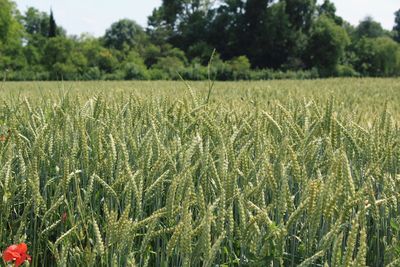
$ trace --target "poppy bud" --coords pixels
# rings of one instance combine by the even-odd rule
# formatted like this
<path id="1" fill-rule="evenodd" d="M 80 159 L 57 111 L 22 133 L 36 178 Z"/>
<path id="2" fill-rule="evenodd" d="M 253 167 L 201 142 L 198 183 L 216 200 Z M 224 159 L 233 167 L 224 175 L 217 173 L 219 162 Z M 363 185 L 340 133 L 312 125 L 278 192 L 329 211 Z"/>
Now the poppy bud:
<path id="1" fill-rule="evenodd" d="M 68 213 L 64 212 L 61 217 L 62 224 L 63 222 L 64 224 L 67 220 L 67 214 Z"/>

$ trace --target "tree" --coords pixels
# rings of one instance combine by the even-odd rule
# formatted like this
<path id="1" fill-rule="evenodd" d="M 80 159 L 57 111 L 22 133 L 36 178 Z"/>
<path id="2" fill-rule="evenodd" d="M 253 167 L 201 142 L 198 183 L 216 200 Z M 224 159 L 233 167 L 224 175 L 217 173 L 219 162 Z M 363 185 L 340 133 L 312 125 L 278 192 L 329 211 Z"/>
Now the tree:
<path id="1" fill-rule="evenodd" d="M 128 50 L 128 51 L 134 47 L 139 48 L 142 44 L 143 46 L 146 39 L 146 35 L 144 31 L 141 26 L 136 23 L 135 21 L 127 19 L 123 19 L 119 21 L 112 24 L 110 28 L 106 30 L 105 36 L 103 37 L 105 46 L 109 48 L 114 48 L 120 50 Z"/>
<path id="2" fill-rule="evenodd" d="M 400 43 L 400 8 L 399 10 L 395 12 L 395 25 L 393 29 L 395 36 L 394 36 L 396 41 Z"/>
<path id="3" fill-rule="evenodd" d="M 341 25 L 343 25 L 344 22 L 342 18 L 336 15 L 336 8 L 334 4 L 329 0 L 324 0 L 323 4 L 321 4 L 318 8 L 318 12 L 319 16 L 325 15 L 326 16 L 334 20 L 336 24 Z"/>
<path id="4" fill-rule="evenodd" d="M 42 64 L 46 67 L 51 79 L 77 79 L 81 78 L 87 66 L 88 62 L 83 52 L 80 48 L 80 44 L 76 40 L 62 36 L 56 36 L 48 40 L 43 50 Z"/>
<path id="5" fill-rule="evenodd" d="M 156 45 L 160 46 L 168 42 L 169 38 L 171 37 L 173 33 L 173 29 L 170 24 L 165 23 L 164 19 L 163 18 L 163 10 L 160 8 L 155 8 L 153 11 L 152 15 L 148 17 L 148 26 L 146 30 L 149 36 L 152 43 Z"/>
<path id="6" fill-rule="evenodd" d="M 178 0 L 163 0 L 161 8 L 163 16 L 163 20 L 169 25 L 171 25 L 174 29 L 179 14 L 182 12 L 183 6 L 184 1 Z"/>
<path id="7" fill-rule="evenodd" d="M 248 35 L 253 36 L 263 29 L 264 24 L 267 10 L 270 0 L 247 0 L 244 7 L 244 12 L 243 16 L 244 20 L 244 25 L 246 28 L 246 32 L 248 32 Z"/>
<path id="8" fill-rule="evenodd" d="M 310 29 L 312 24 L 313 16 L 316 10 L 316 0 L 283 0 L 286 4 L 286 13 L 288 14 L 292 27 L 296 30 L 301 30 L 306 32 Z"/>
<path id="9" fill-rule="evenodd" d="M 41 12 L 33 7 L 30 7 L 21 18 L 22 25 L 24 26 L 25 31 L 24 40 L 24 44 L 23 48 L 25 57 L 27 62 L 26 70 L 34 73 L 39 72 L 44 73 L 44 67 L 41 63 L 44 56 L 44 49 L 47 45 L 48 40 L 53 38 L 56 36 L 65 36 L 65 30 L 55 24 L 53 13 L 51 16 L 45 12 Z"/>
<path id="10" fill-rule="evenodd" d="M 1 73 L 4 69 L 9 69 L 14 70 L 23 68 L 27 64 L 23 53 L 22 41 L 23 31 L 23 27 L 17 19 L 19 15 L 14 3 L 10 1 L 6 0 L 0 0 L 0 69 Z"/>
<path id="11" fill-rule="evenodd" d="M 25 13 L 23 17 L 22 18 L 23 25 L 25 29 L 26 33 L 30 34 L 31 35 L 35 35 L 48 36 L 50 31 L 50 20 L 51 20 L 48 14 L 44 12 L 40 12 L 40 11 L 32 7 L 30 7 Z"/>
<path id="12" fill-rule="evenodd" d="M 162 19 L 166 24 L 170 25 L 173 29 L 177 29 L 177 26 L 188 19 L 191 15 L 197 12 L 201 11 L 205 13 L 210 9 L 212 5 L 212 1 L 208 0 L 163 0 L 160 8 L 159 9 Z"/>
<path id="13" fill-rule="evenodd" d="M 252 62 L 254 66 L 262 66 L 261 58 L 263 54 L 265 38 L 264 37 L 268 35 L 269 28 L 264 26 L 266 26 L 266 21 L 267 11 L 270 0 L 247 0 L 244 7 L 244 10 L 242 26 L 243 32 L 235 37 L 238 38 L 239 44 L 241 48 L 239 52 L 240 54 L 244 54 L 249 57 Z M 248 40 L 253 40 L 249 43 Z"/>
<path id="14" fill-rule="evenodd" d="M 39 69 L 40 62 L 43 56 L 43 48 L 46 44 L 49 31 L 49 15 L 34 8 L 30 7 L 25 13 L 22 17 L 22 23 L 24 27 L 26 33 L 25 38 L 26 43 L 24 47 L 25 58 L 26 58 L 28 65 L 28 69 L 32 70 L 35 69 Z"/>
<path id="15" fill-rule="evenodd" d="M 346 31 L 335 23 L 333 20 L 325 16 L 321 16 L 315 23 L 311 33 L 308 48 L 308 59 L 310 67 L 317 67 L 321 76 L 331 76 L 335 74 L 337 68 L 341 58 L 344 56 L 346 46 L 350 43 L 350 41 Z"/>
<path id="16" fill-rule="evenodd" d="M 54 19 L 54 16 L 52 10 L 50 15 L 45 12 L 41 12 L 35 8 L 29 7 L 25 13 L 21 18 L 21 21 L 25 29 L 25 31 L 28 35 L 28 40 L 30 36 L 34 38 L 43 37 L 50 38 L 57 36 L 65 36 L 66 34 L 65 30 L 61 27 L 57 25 Z"/>
<path id="17" fill-rule="evenodd" d="M 117 58 L 115 54 L 114 54 L 112 50 L 102 47 L 96 56 L 95 59 L 96 64 L 92 66 L 97 66 L 103 71 L 107 73 L 111 73 L 117 69 L 119 63 Z"/>
<path id="18" fill-rule="evenodd" d="M 249 74 L 251 66 L 249 59 L 245 56 L 234 57 L 233 59 L 228 61 L 227 64 L 230 68 L 232 72 L 233 79 L 236 80 L 244 79 L 248 79 Z"/>
<path id="19" fill-rule="evenodd" d="M 388 37 L 380 37 L 378 38 L 362 38 L 358 44 L 356 49 L 357 53 L 358 60 L 356 64 L 356 69 L 361 73 L 366 76 L 395 76 L 400 75 L 400 46 L 394 41 Z"/>
<path id="20" fill-rule="evenodd" d="M 51 69 L 55 63 L 65 63 L 69 60 L 70 56 L 70 53 L 73 48 L 73 41 L 70 39 L 62 37 L 56 37 L 49 40 L 44 48 L 44 52 L 43 64 L 47 66 Z"/>
<path id="21" fill-rule="evenodd" d="M 12 26 L 14 22 L 13 21 L 13 15 L 12 17 L 13 8 L 12 4 L 9 1 L 5 0 L 0 0 L 0 41 L 4 44 L 7 40 L 11 31 Z"/>
<path id="22" fill-rule="evenodd" d="M 213 10 L 211 8 L 212 1 L 208 0 L 163 0 L 161 6 L 153 11 L 153 15 L 149 17 L 149 26 L 148 31 L 154 43 L 161 45 L 164 43 L 170 43 L 186 52 L 190 58 L 202 57 L 208 48 L 204 43 L 204 42 L 208 43 L 209 35 L 209 28 L 214 16 Z M 196 44 L 202 42 L 201 46 Z M 211 55 L 212 47 L 209 52 Z"/>
<path id="23" fill-rule="evenodd" d="M 145 80 L 149 78 L 149 77 L 146 65 L 145 65 L 144 61 L 137 52 L 133 51 L 131 51 L 126 58 L 122 64 L 122 70 L 124 74 L 124 79 L 127 80 Z"/>
<path id="24" fill-rule="evenodd" d="M 53 11 L 51 9 L 49 19 L 49 26 L 48 37 L 51 38 L 56 37 L 57 35 L 57 26 L 53 15 Z"/>
<path id="25" fill-rule="evenodd" d="M 164 51 L 162 52 L 162 56 L 158 58 L 157 63 L 152 66 L 153 69 L 161 70 L 165 73 L 167 73 L 170 78 L 177 78 L 177 72 L 184 68 L 187 64 L 187 59 L 183 50 L 176 48 L 171 47 L 173 46 L 167 45 L 164 47 Z"/>
<path id="26" fill-rule="evenodd" d="M 301 59 L 306 43 L 306 34 L 303 29 L 307 28 L 302 26 L 294 27 L 292 23 L 294 14 L 289 14 L 296 9 L 296 2 L 291 2 L 292 7 L 288 9 L 286 1 L 254 0 L 243 1 L 241 0 L 227 0 L 217 9 L 217 13 L 211 24 L 210 31 L 210 45 L 218 49 L 216 50 L 221 53 L 221 59 L 228 60 L 243 55 L 248 57 L 253 67 L 263 68 L 267 67 L 276 69 L 284 66 L 288 68 L 302 68 L 303 63 Z M 309 20 L 304 17 L 304 21 Z"/>
<path id="27" fill-rule="evenodd" d="M 208 38 L 210 45 L 218 51 L 223 59 L 228 59 L 245 53 L 245 52 L 241 43 L 243 40 L 244 27 L 243 16 L 245 3 L 241 0 L 225 0 L 216 10 L 214 19 L 210 22 L 210 26 L 208 34 Z"/>
<path id="28" fill-rule="evenodd" d="M 13 2 L 6 0 L 0 0 L 0 42 L 4 44 L 7 43 L 11 43 L 17 41 L 22 35 L 22 28 L 19 22 L 16 18 L 18 14 L 18 12 Z"/>
<path id="29" fill-rule="evenodd" d="M 300 30 L 293 29 L 289 16 L 286 11 L 286 2 L 282 1 L 272 5 L 268 8 L 263 20 L 263 24 L 256 36 L 249 36 L 250 40 L 254 40 L 254 45 L 246 45 L 250 48 L 246 54 L 248 56 L 253 67 L 278 69 L 284 66 L 292 67 L 297 69 L 302 67 L 302 62 L 301 58 L 306 42 L 306 35 Z"/>
<path id="30" fill-rule="evenodd" d="M 356 37 L 359 38 L 366 37 L 370 38 L 374 38 L 381 37 L 385 35 L 385 32 L 380 23 L 376 22 L 372 17 L 368 16 L 365 19 L 360 22 L 356 29 Z"/>

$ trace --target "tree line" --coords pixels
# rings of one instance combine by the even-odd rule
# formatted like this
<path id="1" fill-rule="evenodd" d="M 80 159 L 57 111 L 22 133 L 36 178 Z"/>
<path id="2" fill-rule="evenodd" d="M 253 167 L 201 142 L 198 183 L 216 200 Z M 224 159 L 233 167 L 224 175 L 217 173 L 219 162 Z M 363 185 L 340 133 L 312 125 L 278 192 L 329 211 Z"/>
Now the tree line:
<path id="1" fill-rule="evenodd" d="M 201 0 L 163 0 L 161 6 L 155 9 L 149 17 L 147 27 L 143 28 L 133 20 L 123 19 L 112 24 L 100 38 L 85 34 L 79 36 L 67 35 L 66 31 L 56 23 L 53 13 L 42 12 L 32 7 L 22 14 L 17 9 L 15 3 L 9 0 L 0 0 L 0 69 L 6 80 L 128 80 L 137 79 L 148 80 L 175 79 L 202 80 L 208 78 L 208 66 L 211 54 L 216 50 L 211 67 L 211 74 L 216 80 L 306 78 L 352 76 L 392 77 L 400 75 L 400 10 L 394 13 L 395 27 L 390 31 L 385 29 L 371 17 L 367 17 L 355 27 L 336 14 L 335 4 L 327 0 L 318 5 L 316 0 L 226 0 L 221 1 Z"/>

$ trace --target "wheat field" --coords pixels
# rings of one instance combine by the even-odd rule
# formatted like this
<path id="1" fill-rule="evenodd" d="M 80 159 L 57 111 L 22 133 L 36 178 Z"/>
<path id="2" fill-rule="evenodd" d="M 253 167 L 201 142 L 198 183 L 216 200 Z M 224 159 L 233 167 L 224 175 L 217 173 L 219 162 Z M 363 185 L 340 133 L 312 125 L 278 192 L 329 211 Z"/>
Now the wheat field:
<path id="1" fill-rule="evenodd" d="M 212 86 L 206 82 L 187 83 L 183 82 L 39 82 L 1 83 L 0 91 L 0 252 L 12 243 L 25 242 L 32 257 L 31 266 L 322 266 L 400 266 L 400 79 L 331 79 L 310 81 L 277 81 L 217 83 Z"/>

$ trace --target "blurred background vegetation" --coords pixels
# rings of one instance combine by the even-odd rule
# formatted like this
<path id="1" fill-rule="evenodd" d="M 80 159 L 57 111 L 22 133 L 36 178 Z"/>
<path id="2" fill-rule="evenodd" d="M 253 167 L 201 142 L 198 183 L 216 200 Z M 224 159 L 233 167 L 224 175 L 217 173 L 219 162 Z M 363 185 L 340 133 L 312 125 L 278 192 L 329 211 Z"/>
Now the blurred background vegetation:
<path id="1" fill-rule="evenodd" d="M 208 78 L 208 63 L 213 50 L 217 50 L 211 69 L 212 79 L 222 80 L 308 79 L 322 77 L 392 77 L 400 75 L 400 10 L 394 13 L 395 26 L 392 31 L 386 30 L 369 16 L 354 27 L 337 15 L 335 5 L 328 0 L 318 5 L 316 0 L 223 0 L 217 4 L 208 0 L 163 0 L 161 6 L 155 9 L 149 18 L 147 27 L 143 28 L 133 20 L 125 19 L 113 23 L 102 37 L 68 35 L 64 29 L 56 23 L 55 16 L 31 7 L 22 15 L 17 9 L 15 3 L 9 0 L 0 0 L 0 73 L 7 80 L 177 80 L 180 74 L 185 80 L 203 80 Z"/>

